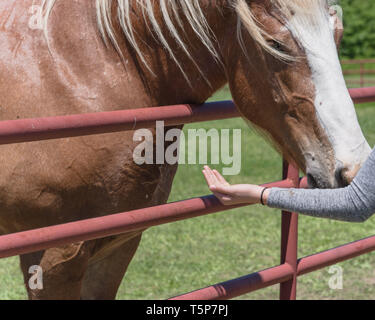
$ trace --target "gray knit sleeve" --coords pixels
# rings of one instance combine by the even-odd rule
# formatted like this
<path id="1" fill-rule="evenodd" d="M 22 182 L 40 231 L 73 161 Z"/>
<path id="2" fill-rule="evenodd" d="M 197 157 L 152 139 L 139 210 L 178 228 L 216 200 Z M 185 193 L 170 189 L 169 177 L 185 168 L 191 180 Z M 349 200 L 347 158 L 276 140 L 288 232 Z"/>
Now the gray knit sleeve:
<path id="1" fill-rule="evenodd" d="M 352 222 L 364 222 L 375 213 L 375 147 L 369 158 L 364 164 L 351 184 L 345 188 L 337 189 L 293 189 L 271 188 L 267 203 L 268 207 L 277 208 L 289 211 L 302 213 L 311 216 L 331 219 Z"/>

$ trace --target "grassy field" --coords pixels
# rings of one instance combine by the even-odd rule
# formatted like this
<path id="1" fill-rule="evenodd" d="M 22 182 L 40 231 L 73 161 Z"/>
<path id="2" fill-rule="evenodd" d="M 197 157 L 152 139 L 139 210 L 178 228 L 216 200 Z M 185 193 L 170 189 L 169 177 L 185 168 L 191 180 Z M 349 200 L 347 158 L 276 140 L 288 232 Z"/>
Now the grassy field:
<path id="1" fill-rule="evenodd" d="M 259 206 L 252 206 L 153 228 L 144 233 L 141 245 L 119 290 L 117 299 L 163 299 L 215 283 L 244 275 L 279 264 L 280 238 L 280 211 Z M 331 275 L 328 268 L 300 277 L 297 290 L 299 299 L 375 299 L 375 252 L 340 264 L 343 269 L 343 290 L 329 290 L 328 282 Z M 281 160 L 278 154 L 259 137 L 248 128 L 241 119 L 229 120 L 190 125 L 185 128 L 242 128 L 242 170 L 240 175 L 228 178 L 233 183 L 261 183 L 281 179 Z M 301 215 L 299 231 L 299 256 L 307 255 L 375 234 L 375 219 L 371 219 L 363 224 L 352 224 L 308 217 Z M 180 165 L 169 201 L 176 201 L 205 194 L 209 192 L 202 177 L 200 165 Z M 26 299 L 21 273 L 18 268 L 18 258 L 0 259 L 0 299 Z M 371 146 L 375 145 L 375 109 L 373 105 L 362 105 L 357 108 L 360 123 Z M 278 299 L 278 285 L 243 296 L 242 299 Z M 229 99 L 228 91 L 224 89 L 212 99 Z"/>

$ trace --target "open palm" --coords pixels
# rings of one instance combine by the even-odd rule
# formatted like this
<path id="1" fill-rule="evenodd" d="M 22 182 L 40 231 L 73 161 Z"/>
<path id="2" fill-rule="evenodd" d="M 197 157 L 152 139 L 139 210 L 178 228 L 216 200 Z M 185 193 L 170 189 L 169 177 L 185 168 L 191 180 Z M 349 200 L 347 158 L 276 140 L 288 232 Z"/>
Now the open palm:
<path id="1" fill-rule="evenodd" d="M 246 184 L 241 184 L 233 185 L 229 184 L 221 174 L 216 170 L 212 170 L 209 166 L 205 166 L 203 172 L 205 178 L 209 188 L 222 204 L 227 205 L 231 205 L 247 203 L 251 204 L 260 203 L 260 196 L 263 188 L 256 185 Z"/>

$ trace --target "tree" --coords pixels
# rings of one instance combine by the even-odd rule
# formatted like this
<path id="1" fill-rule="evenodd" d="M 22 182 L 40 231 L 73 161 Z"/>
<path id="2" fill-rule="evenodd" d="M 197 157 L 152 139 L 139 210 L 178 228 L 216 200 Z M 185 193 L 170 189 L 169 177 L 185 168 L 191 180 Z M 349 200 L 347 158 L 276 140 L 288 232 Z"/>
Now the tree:
<path id="1" fill-rule="evenodd" d="M 345 32 L 341 50 L 341 57 L 352 59 L 359 58 L 375 58 L 375 5 L 374 0 L 342 0 L 338 2 L 342 6 L 344 13 L 344 22 Z"/>

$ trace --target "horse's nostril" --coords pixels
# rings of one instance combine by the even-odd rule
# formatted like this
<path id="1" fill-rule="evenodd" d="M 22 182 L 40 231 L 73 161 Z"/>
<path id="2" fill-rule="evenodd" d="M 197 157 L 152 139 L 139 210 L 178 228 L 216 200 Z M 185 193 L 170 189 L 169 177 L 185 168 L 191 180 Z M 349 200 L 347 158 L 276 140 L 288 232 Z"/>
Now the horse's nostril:
<path id="1" fill-rule="evenodd" d="M 312 188 L 318 188 L 318 184 L 316 180 L 312 174 L 308 173 L 307 174 L 307 178 L 309 187 Z"/>
<path id="2" fill-rule="evenodd" d="M 338 168 L 337 168 L 335 172 L 335 179 L 337 183 L 338 187 L 343 187 L 347 185 L 347 184 L 344 178 L 343 173 L 344 168 L 342 167 Z"/>
<path id="3" fill-rule="evenodd" d="M 355 173 L 347 167 L 341 167 L 337 169 L 336 170 L 335 176 L 339 187 L 344 187 L 350 184 L 353 179 L 355 175 Z"/>

